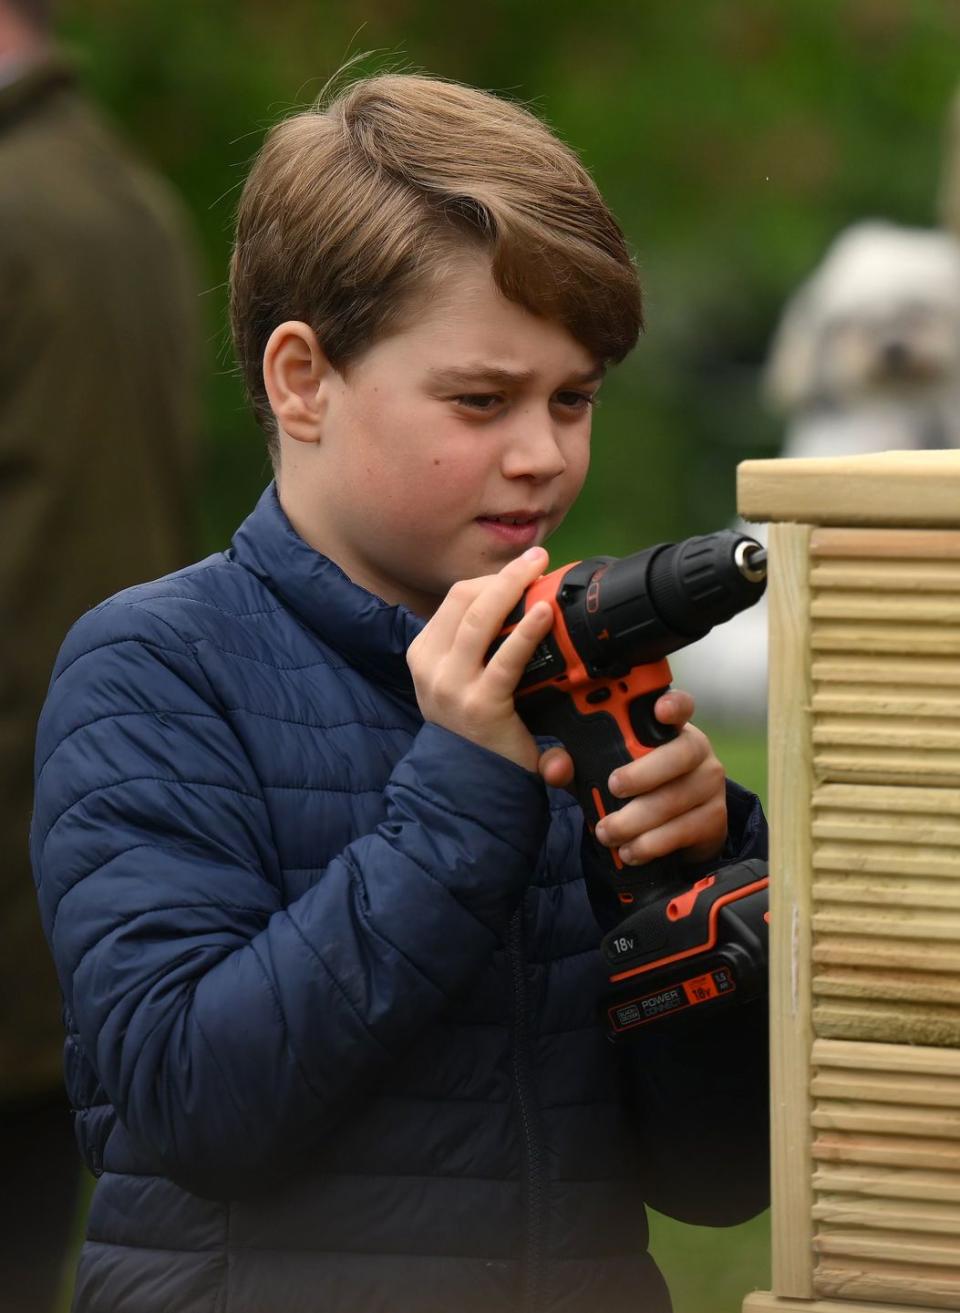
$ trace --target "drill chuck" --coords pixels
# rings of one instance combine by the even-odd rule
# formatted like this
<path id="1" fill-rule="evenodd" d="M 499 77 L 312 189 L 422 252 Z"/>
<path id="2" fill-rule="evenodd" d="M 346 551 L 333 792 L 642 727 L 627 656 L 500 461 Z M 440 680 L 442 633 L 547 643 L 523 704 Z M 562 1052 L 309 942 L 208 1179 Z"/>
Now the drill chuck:
<path id="1" fill-rule="evenodd" d="M 584 593 L 583 612 L 577 628 L 590 634 L 591 663 L 597 671 L 659 660 L 705 636 L 714 627 L 755 603 L 765 590 L 766 555 L 760 544 L 738 532 L 726 530 L 653 547 L 617 560 L 602 562 L 593 572 Z"/>
<path id="2" fill-rule="evenodd" d="M 756 558 L 764 550 L 752 540 L 730 530 L 697 537 L 663 547 L 650 565 L 650 585 L 654 607 L 667 625 L 688 636 L 688 643 L 703 637 L 716 625 L 725 622 L 757 600 L 764 590 L 766 578 L 764 553 L 762 565 Z"/>

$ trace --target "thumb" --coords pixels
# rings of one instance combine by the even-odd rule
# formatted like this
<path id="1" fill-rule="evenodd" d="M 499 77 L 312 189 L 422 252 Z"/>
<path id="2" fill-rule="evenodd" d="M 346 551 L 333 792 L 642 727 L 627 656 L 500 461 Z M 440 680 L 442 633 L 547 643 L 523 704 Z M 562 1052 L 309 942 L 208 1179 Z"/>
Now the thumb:
<path id="1" fill-rule="evenodd" d="M 672 688 L 665 694 L 659 698 L 654 708 L 654 713 L 658 721 L 663 724 L 672 725 L 679 728 L 691 720 L 695 709 L 693 697 L 688 693 L 676 688 Z"/>
<path id="2" fill-rule="evenodd" d="M 547 785 L 557 788 L 566 788 L 572 783 L 574 776 L 574 763 L 569 753 L 563 747 L 550 747 L 539 757 L 538 770 Z"/>

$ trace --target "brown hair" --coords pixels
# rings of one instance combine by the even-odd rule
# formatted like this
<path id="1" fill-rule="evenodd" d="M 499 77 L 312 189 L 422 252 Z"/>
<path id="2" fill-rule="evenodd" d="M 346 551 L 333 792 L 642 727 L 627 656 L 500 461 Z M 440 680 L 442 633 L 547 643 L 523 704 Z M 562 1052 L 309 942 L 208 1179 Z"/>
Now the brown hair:
<path id="1" fill-rule="evenodd" d="M 235 348 L 256 416 L 267 433 L 272 460 L 278 456 L 275 426 L 262 379 L 262 358 L 271 331 L 287 318 L 310 324 L 332 365 L 341 371 L 377 340 L 398 329 L 415 295 L 441 273 L 452 252 L 468 242 L 489 249 L 495 283 L 506 297 L 539 315 L 559 322 L 601 362 L 619 362 L 635 344 L 642 325 L 640 286 L 622 232 L 579 159 L 532 112 L 491 94 L 448 81 L 410 74 L 383 74 L 357 81 L 327 104 L 285 120 L 271 131 L 250 172 L 239 205 L 230 276 L 230 312 Z"/>

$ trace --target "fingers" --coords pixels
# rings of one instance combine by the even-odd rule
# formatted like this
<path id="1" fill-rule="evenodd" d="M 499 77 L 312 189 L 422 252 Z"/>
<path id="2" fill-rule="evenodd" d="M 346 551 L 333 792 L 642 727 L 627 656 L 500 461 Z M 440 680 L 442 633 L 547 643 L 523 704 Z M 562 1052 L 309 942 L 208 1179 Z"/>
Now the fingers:
<path id="1" fill-rule="evenodd" d="M 660 697 L 654 707 L 654 714 L 661 723 L 680 727 L 692 719 L 695 709 L 694 700 L 690 694 L 680 689 L 672 688 L 669 692 Z"/>
<path id="2" fill-rule="evenodd" d="M 548 561 L 548 555 L 544 548 L 534 547 L 509 563 L 495 575 L 489 576 L 463 612 L 457 637 L 457 647 L 465 661 L 476 664 L 482 662 L 491 643 L 497 636 L 505 619 L 520 599 L 525 589 L 542 574 Z M 551 610 L 548 605 L 546 611 L 531 608 L 501 646 L 488 665 L 493 666 L 520 629 L 524 630 L 522 637 L 526 641 L 532 632 L 544 633 L 543 623 Z M 513 643 L 514 648 L 523 644 Z"/>
<path id="3" fill-rule="evenodd" d="M 719 851 L 726 836 L 727 822 L 724 771 L 704 734 L 693 726 L 685 725 L 677 739 L 618 769 L 611 778 L 611 793 L 629 799 L 622 807 L 610 813 L 597 828 L 597 837 L 629 864 L 638 864 L 681 849 L 692 860 L 707 858 Z M 685 714 L 685 707 L 677 706 L 677 715 Z"/>
<path id="4" fill-rule="evenodd" d="M 619 798 L 626 798 L 650 792 L 679 777 L 692 773 L 704 761 L 713 755 L 711 746 L 706 736 L 694 726 L 686 725 L 677 738 L 630 762 L 613 772 L 608 782 L 611 794 Z"/>
<path id="5" fill-rule="evenodd" d="M 539 644 L 550 630 L 553 623 L 553 610 L 548 602 L 540 601 L 528 610 L 490 659 L 484 677 L 485 682 L 492 690 L 496 690 L 505 695 L 512 695 L 528 663 Z"/>
<path id="6" fill-rule="evenodd" d="M 429 622 L 410 645 L 410 653 L 414 654 L 425 649 L 442 653 L 450 648 L 459 629 L 464 614 L 487 582 L 487 576 L 460 581 L 453 585 Z"/>
<path id="7" fill-rule="evenodd" d="M 422 716 L 510 759 L 526 769 L 537 772 L 541 752 L 536 741 L 520 717 L 515 704 L 515 689 L 534 651 L 552 626 L 554 613 L 548 601 L 534 605 L 519 620 L 487 663 L 487 653 L 526 588 L 541 575 L 549 557 L 542 548 L 535 548 L 505 566 L 498 574 L 456 583 L 408 649 L 407 658 Z M 559 776 L 559 766 L 550 769 Z"/>
<path id="8" fill-rule="evenodd" d="M 573 781 L 574 775 L 574 766 L 573 759 L 567 751 L 560 747 L 550 747 L 539 758 L 538 769 L 541 776 L 548 785 L 555 788 L 568 788 Z"/>
<path id="9" fill-rule="evenodd" d="M 496 574 L 458 581 L 450 589 L 434 615 L 410 646 L 410 655 L 428 660 L 432 654 L 445 654 L 453 650 L 465 665 L 480 665 L 507 616 L 519 600 L 526 587 L 542 574 L 549 559 L 545 549 L 537 547 L 512 561 Z"/>
<path id="10" fill-rule="evenodd" d="M 707 860 L 720 852 L 727 834 L 726 809 L 722 799 L 713 799 L 653 829 L 646 831 L 617 848 L 618 856 L 626 865 L 639 865 L 659 857 L 678 852 L 690 861 Z"/>

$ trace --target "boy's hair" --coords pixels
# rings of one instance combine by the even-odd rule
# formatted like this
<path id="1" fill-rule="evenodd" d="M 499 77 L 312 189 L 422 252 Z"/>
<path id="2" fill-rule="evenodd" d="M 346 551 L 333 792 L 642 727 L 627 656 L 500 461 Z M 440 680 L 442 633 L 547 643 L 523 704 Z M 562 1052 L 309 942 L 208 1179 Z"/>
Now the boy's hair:
<path id="1" fill-rule="evenodd" d="M 341 372 L 378 340 L 401 327 L 418 294 L 430 290 L 466 244 L 489 251 L 495 284 L 508 299 L 563 326 L 601 362 L 619 362 L 635 344 L 642 325 L 640 287 L 622 232 L 577 156 L 528 110 L 496 96 L 452 82 L 411 74 L 383 74 L 357 81 L 326 104 L 282 122 L 270 132 L 252 168 L 240 200 L 230 275 L 230 314 L 235 348 L 256 416 L 266 432 L 271 457 L 276 466 L 279 444 L 262 377 L 263 354 L 272 329 L 289 318 L 305 322 L 313 329 L 330 363 Z"/>

